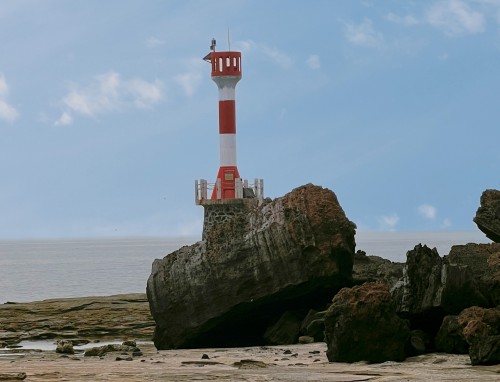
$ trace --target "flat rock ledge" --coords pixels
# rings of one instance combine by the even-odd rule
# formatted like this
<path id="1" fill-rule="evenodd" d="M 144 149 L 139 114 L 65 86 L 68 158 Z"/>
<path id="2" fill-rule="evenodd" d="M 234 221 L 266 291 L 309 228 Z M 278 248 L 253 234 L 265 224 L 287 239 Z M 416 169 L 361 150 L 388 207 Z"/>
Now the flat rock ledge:
<path id="1" fill-rule="evenodd" d="M 25 303 L 7 303 L 0 305 L 0 347 L 12 346 L 24 340 L 71 339 L 77 341 L 89 341 L 113 339 L 126 339 L 130 338 L 151 340 L 155 324 L 149 312 L 149 305 L 145 294 L 124 294 L 111 296 L 54 299 Z"/>

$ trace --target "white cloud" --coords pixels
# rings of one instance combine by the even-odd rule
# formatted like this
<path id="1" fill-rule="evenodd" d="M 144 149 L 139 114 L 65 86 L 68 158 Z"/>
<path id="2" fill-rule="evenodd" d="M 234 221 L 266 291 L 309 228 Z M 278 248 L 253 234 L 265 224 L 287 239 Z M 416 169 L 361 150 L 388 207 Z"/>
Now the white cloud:
<path id="1" fill-rule="evenodd" d="M 394 213 L 393 214 L 381 216 L 378 220 L 379 220 L 379 225 L 381 230 L 395 231 L 397 225 L 399 221 L 400 220 L 398 215 Z"/>
<path id="2" fill-rule="evenodd" d="M 73 123 L 73 119 L 70 113 L 66 112 L 63 112 L 59 119 L 54 123 L 57 126 L 63 126 L 70 125 Z"/>
<path id="3" fill-rule="evenodd" d="M 277 65 L 283 68 L 287 69 L 293 66 L 293 59 L 285 53 L 275 48 L 272 48 L 267 45 L 263 43 L 257 43 L 251 40 L 246 41 L 241 41 L 236 44 L 241 47 L 242 52 L 255 51 L 269 58 Z"/>
<path id="4" fill-rule="evenodd" d="M 447 228 L 451 227 L 452 223 L 450 219 L 449 218 L 445 218 L 442 223 L 441 226 L 441 228 Z"/>
<path id="5" fill-rule="evenodd" d="M 434 206 L 427 204 L 423 204 L 417 207 L 418 214 L 427 219 L 434 220 L 436 217 L 437 210 Z"/>
<path id="6" fill-rule="evenodd" d="M 186 69 L 186 71 L 175 76 L 174 80 L 183 90 L 186 96 L 190 97 L 194 94 L 196 90 L 202 82 L 203 76 L 207 69 L 207 64 L 198 58 L 197 58 L 195 59 L 188 60 L 182 64 Z"/>
<path id="7" fill-rule="evenodd" d="M 428 9 L 425 16 L 425 21 L 431 25 L 443 31 L 449 36 L 457 36 L 467 34 L 474 34 L 483 32 L 485 28 L 485 18 L 482 13 L 472 10 L 467 3 L 461 0 L 447 0 L 438 2 Z"/>
<path id="8" fill-rule="evenodd" d="M 307 65 L 312 69 L 315 70 L 320 69 L 321 65 L 321 63 L 318 55 L 311 55 L 306 61 Z"/>
<path id="9" fill-rule="evenodd" d="M 12 122 L 18 118 L 19 114 L 17 110 L 11 105 L 7 101 L 7 97 L 9 92 L 9 88 L 5 79 L 4 75 L 0 73 L 0 119 L 3 119 L 9 122 Z"/>
<path id="10" fill-rule="evenodd" d="M 117 72 L 109 72 L 97 76 L 88 84 L 84 86 L 72 85 L 70 90 L 62 100 L 63 104 L 71 111 L 75 113 L 87 116 L 91 116 L 133 108 L 149 108 L 163 99 L 163 87 L 161 81 L 157 80 L 150 82 L 140 79 L 123 80 Z M 69 121 L 70 113 L 65 111 L 56 123 L 63 124 L 64 121 Z M 67 116 L 63 116 L 66 112 Z"/>
<path id="11" fill-rule="evenodd" d="M 384 38 L 382 34 L 374 29 L 371 19 L 364 19 L 361 24 L 351 24 L 347 23 L 345 26 L 345 36 L 349 42 L 355 45 L 377 48 L 384 46 Z"/>

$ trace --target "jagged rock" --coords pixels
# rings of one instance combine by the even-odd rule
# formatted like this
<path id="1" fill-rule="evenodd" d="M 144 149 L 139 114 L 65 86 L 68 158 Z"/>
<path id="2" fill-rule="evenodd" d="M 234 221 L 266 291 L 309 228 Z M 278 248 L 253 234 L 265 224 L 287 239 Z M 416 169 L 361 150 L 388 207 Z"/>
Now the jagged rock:
<path id="1" fill-rule="evenodd" d="M 323 308 L 337 289 L 350 283 L 355 243 L 354 239 L 355 225 L 347 219 L 333 192 L 314 185 L 308 185 L 297 188 L 283 197 L 258 205 L 251 199 L 206 203 L 205 218 L 204 240 L 191 246 L 181 248 L 162 259 L 154 261 L 147 285 L 147 291 L 151 312 L 156 322 L 154 341 L 158 349 L 186 347 L 261 345 L 263 332 L 287 310 Z M 229 204 L 236 207 L 230 211 L 238 213 L 223 215 Z"/>
<path id="2" fill-rule="evenodd" d="M 368 282 L 382 281 L 388 284 L 391 289 L 403 276 L 403 263 L 395 263 L 377 256 L 367 256 L 365 251 L 358 250 L 354 256 L 352 276 L 354 285 L 359 285 Z"/>
<path id="3" fill-rule="evenodd" d="M 61 340 L 57 342 L 56 353 L 67 354 L 74 354 L 73 344 L 72 341 L 68 340 Z"/>
<path id="4" fill-rule="evenodd" d="M 445 316 L 435 339 L 435 345 L 437 350 L 441 352 L 455 354 L 468 354 L 469 350 L 469 345 L 463 335 L 463 329 L 458 320 L 458 316 L 454 315 Z"/>
<path id="5" fill-rule="evenodd" d="M 366 361 L 370 362 L 401 361 L 405 359 L 405 346 L 410 334 L 408 322 L 398 317 L 388 286 L 381 283 L 367 283 L 353 288 L 344 288 L 334 297 L 325 317 L 325 334 L 328 347 L 327 356 L 331 362 L 349 362 Z"/>
<path id="6" fill-rule="evenodd" d="M 472 365 L 488 365 L 500 363 L 500 308 L 495 308 L 487 309 L 479 307 L 470 307 L 461 312 L 458 318 L 458 322 L 463 329 L 463 336 L 469 344 L 469 354 Z"/>
<path id="7" fill-rule="evenodd" d="M 286 311 L 275 324 L 271 326 L 266 330 L 264 334 L 264 338 L 267 344 L 273 345 L 284 344 L 291 344 L 296 343 L 298 338 L 303 317 L 300 313 L 296 312 Z"/>
<path id="8" fill-rule="evenodd" d="M 494 307 L 500 304 L 500 243 L 482 244 L 476 244 L 470 243 L 465 245 L 458 245 L 452 246 L 449 255 L 444 257 L 448 263 L 453 264 L 466 265 L 470 270 L 475 283 L 481 293 L 487 300 L 487 307 Z"/>
<path id="9" fill-rule="evenodd" d="M 439 316 L 436 331 L 444 315 L 457 314 L 466 307 L 477 305 L 484 306 L 488 304 L 486 299 L 479 290 L 476 284 L 471 270 L 467 265 L 452 263 L 447 259 L 442 259 L 435 248 L 431 249 L 424 245 L 418 244 L 414 249 L 407 252 L 407 260 L 403 270 L 403 278 L 394 287 L 392 291 L 398 307 L 398 312 L 409 316 L 422 315 L 428 314 L 433 311 Z"/>
<path id="10" fill-rule="evenodd" d="M 477 211 L 474 220 L 480 230 L 485 233 L 488 238 L 497 243 L 500 243 L 500 190 L 490 189 L 483 192 L 480 199 L 480 206 Z"/>

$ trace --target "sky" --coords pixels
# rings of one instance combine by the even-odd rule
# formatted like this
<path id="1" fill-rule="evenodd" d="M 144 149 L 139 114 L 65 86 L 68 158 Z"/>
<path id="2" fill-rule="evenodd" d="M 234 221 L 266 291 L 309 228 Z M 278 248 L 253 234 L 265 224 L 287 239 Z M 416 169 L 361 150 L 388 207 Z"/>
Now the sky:
<path id="1" fill-rule="evenodd" d="M 217 50 L 241 50 L 243 78 L 236 87 L 237 150 L 239 171 L 244 179 L 264 178 L 266 197 L 275 198 L 310 182 L 334 191 L 348 218 L 357 225 L 358 231 L 395 232 L 476 231 L 473 220 L 483 190 L 500 187 L 500 0 L 361 1 L 279 1 L 221 0 L 213 1 L 65 0 L 0 0 L 0 239 L 123 236 L 201 236 L 203 208 L 194 204 L 194 179 L 214 181 L 219 165 L 217 87 L 210 77 L 210 65 L 201 59 L 208 53 L 212 37 L 217 39 Z"/>

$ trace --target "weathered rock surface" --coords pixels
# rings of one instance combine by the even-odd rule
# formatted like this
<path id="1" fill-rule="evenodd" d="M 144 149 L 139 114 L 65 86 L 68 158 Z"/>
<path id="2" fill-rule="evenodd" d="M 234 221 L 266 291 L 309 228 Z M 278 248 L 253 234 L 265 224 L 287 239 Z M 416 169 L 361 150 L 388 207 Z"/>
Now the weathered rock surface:
<path id="1" fill-rule="evenodd" d="M 497 243 L 500 243 L 500 190 L 490 189 L 483 192 L 480 199 L 480 206 L 477 211 L 474 220 L 480 230 L 485 233 L 488 238 Z"/>
<path id="2" fill-rule="evenodd" d="M 463 329 L 462 333 L 469 346 L 469 356 L 473 365 L 487 365 L 500 363 L 500 308 L 494 308 L 488 309 L 477 307 L 470 307 L 461 312 L 458 317 L 458 322 Z"/>
<path id="3" fill-rule="evenodd" d="M 418 244 L 414 249 L 407 252 L 407 260 L 403 270 L 403 278 L 393 287 L 392 292 L 395 299 L 399 313 L 405 316 L 428 326 L 426 330 L 430 330 L 430 334 L 435 335 L 441 323 L 442 318 L 446 315 L 459 314 L 464 308 L 476 305 L 487 306 L 488 302 L 476 284 L 474 276 L 469 266 L 461 263 L 453 263 L 447 258 L 442 259 L 435 248 L 431 249 L 424 245 Z M 416 322 L 415 326 L 423 329 Z"/>
<path id="4" fill-rule="evenodd" d="M 149 306 L 145 294 L 128 294 L 111 296 L 56 299 L 27 303 L 13 303 L 0 305 L 0 341 L 9 344 L 15 344 L 23 340 L 66 339 L 78 340 L 78 342 L 87 342 L 82 340 L 101 340 L 123 338 L 152 339 L 154 323 L 149 311 Z"/>
<path id="5" fill-rule="evenodd" d="M 486 306 L 493 307 L 500 305 L 500 243 L 482 244 L 476 244 L 470 243 L 465 245 L 458 245 L 452 246 L 449 255 L 443 258 L 450 264 L 457 264 L 461 266 L 467 266 L 471 273 L 475 283 L 482 295 L 486 298 L 487 302 Z"/>
<path id="6" fill-rule="evenodd" d="M 351 282 L 352 260 L 355 247 L 354 235 L 356 226 L 347 219 L 333 192 L 314 185 L 305 185 L 294 190 L 283 197 L 258 205 L 252 200 L 237 200 L 241 213 L 226 218 L 204 230 L 204 240 L 188 247 L 184 247 L 153 263 L 152 272 L 148 280 L 147 292 L 152 314 L 156 322 L 154 342 L 159 349 L 186 347 L 227 346 L 262 344 L 265 330 L 279 319 L 285 311 L 312 308 L 322 311 L 337 289 Z M 217 211 L 220 206 L 215 203 L 205 206 L 205 222 L 211 210 Z"/>
<path id="7" fill-rule="evenodd" d="M 390 260 L 384 259 L 378 256 L 367 256 L 365 252 L 359 250 L 355 253 L 354 258 L 352 276 L 354 284 L 359 285 L 368 282 L 375 282 L 373 281 L 385 282 L 391 289 L 403 276 L 403 268 L 404 264 L 392 262 Z"/>
<path id="8" fill-rule="evenodd" d="M 445 316 L 435 339 L 435 345 L 437 350 L 443 352 L 453 354 L 468 354 L 469 350 L 469 345 L 463 335 L 463 328 L 458 321 L 458 316 L 454 315 Z"/>
<path id="9" fill-rule="evenodd" d="M 331 362 L 349 362 L 366 361 L 370 362 L 401 361 L 406 358 L 405 347 L 410 334 L 409 323 L 397 316 L 394 303 L 387 285 L 380 283 L 367 283 L 351 288 L 343 288 L 334 298 L 325 316 L 325 332 L 328 349 L 327 356 Z"/>

